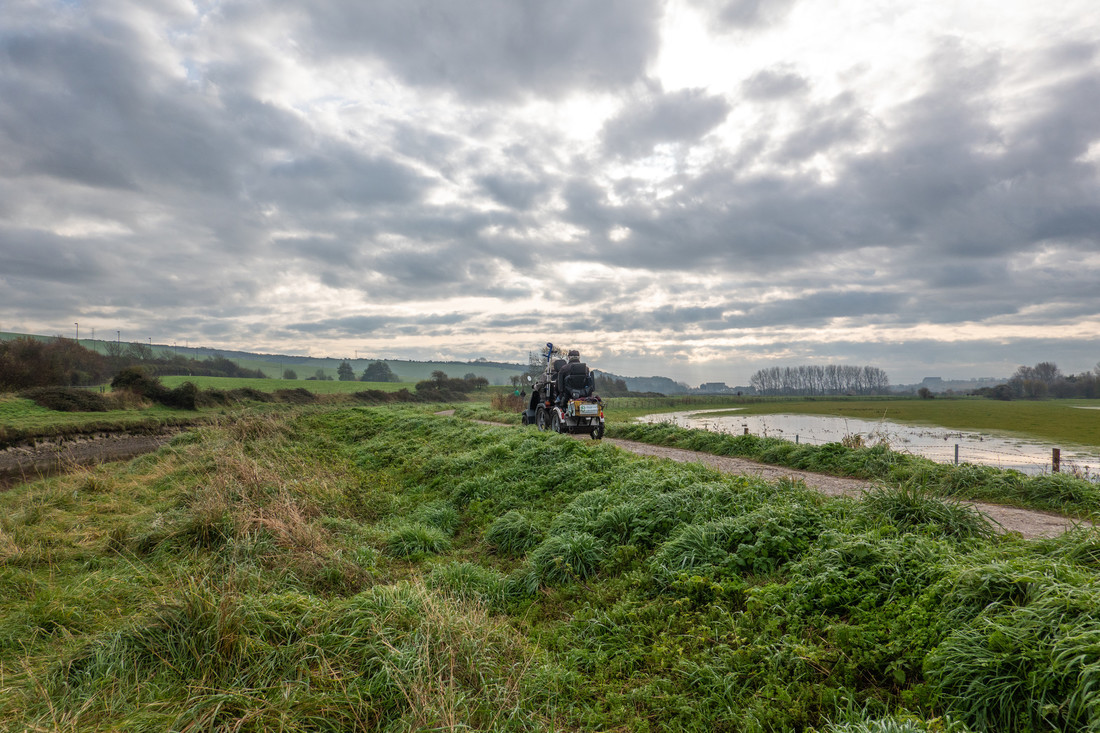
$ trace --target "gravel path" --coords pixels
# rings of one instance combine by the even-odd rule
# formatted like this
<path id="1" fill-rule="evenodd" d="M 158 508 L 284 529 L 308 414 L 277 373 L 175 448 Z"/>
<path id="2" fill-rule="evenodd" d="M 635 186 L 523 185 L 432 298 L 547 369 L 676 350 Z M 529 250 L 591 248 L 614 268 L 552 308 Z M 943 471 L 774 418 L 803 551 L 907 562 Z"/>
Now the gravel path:
<path id="1" fill-rule="evenodd" d="M 617 439 L 605 438 L 605 442 L 638 455 L 658 457 L 681 462 L 698 462 L 725 473 L 757 476 L 768 481 L 776 481 L 785 478 L 804 482 L 806 486 L 827 496 L 848 496 L 857 497 L 876 484 L 865 480 L 839 477 L 765 464 L 739 458 L 729 457 Z M 999 525 L 1002 532 L 1017 532 L 1026 538 L 1055 537 L 1080 524 L 1091 527 L 1090 523 L 1069 519 L 1060 515 L 981 502 L 964 502 Z"/>
<path id="2" fill-rule="evenodd" d="M 745 459 L 723 456 L 620 439 L 604 438 L 604 442 L 635 454 L 684 462 L 694 462 L 704 464 L 724 473 L 756 476 L 768 481 L 787 479 L 801 481 L 808 487 L 825 495 L 858 497 L 875 485 L 872 481 L 840 477 L 765 464 Z M 982 502 L 962 502 L 990 519 L 1005 533 L 1016 532 L 1027 538 L 1055 537 L 1079 525 L 1093 527 L 1091 523 L 1071 519 L 1052 513 L 1021 509 Z M 502 423 L 475 421 L 487 425 L 508 426 Z M 453 416 L 454 410 L 435 414 Z M 589 436 L 577 436 L 580 440 L 589 441 Z"/>

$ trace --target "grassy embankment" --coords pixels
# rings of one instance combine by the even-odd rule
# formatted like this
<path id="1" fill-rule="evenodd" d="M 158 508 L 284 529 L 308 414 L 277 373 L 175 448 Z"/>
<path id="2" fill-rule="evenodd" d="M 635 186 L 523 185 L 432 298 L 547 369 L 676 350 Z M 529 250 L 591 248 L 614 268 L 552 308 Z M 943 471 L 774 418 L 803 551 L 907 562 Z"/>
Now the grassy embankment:
<path id="1" fill-rule="evenodd" d="M 32 401 L 9 394 L 0 394 L 0 448 L 35 439 L 49 439 L 67 436 L 92 434 L 100 432 L 131 433 L 155 433 L 170 427 L 189 425 L 206 418 L 204 414 L 158 406 L 97 412 L 60 412 L 41 407 Z"/>
<path id="2" fill-rule="evenodd" d="M 275 394 L 303 389 L 316 396 L 316 401 L 324 405 L 379 402 L 370 395 L 374 392 L 394 393 L 404 390 L 414 392 L 415 385 L 407 383 L 356 382 L 167 376 L 159 380 L 169 390 L 189 381 L 201 390 L 220 392 L 222 399 L 197 410 L 184 410 L 149 404 L 138 404 L 125 409 L 96 412 L 66 412 L 50 410 L 15 394 L 0 394 L 0 448 L 38 439 L 54 439 L 105 432 L 122 433 L 142 433 L 159 432 L 166 428 L 200 423 L 235 410 L 257 407 L 256 393 Z M 500 386 L 468 393 L 470 402 L 488 401 L 493 394 L 505 391 Z M 285 401 L 291 404 L 300 404 L 303 394 L 289 394 Z M 280 404 L 266 404 L 265 410 L 281 409 Z M 356 393 L 367 397 L 357 401 Z"/>
<path id="3" fill-rule="evenodd" d="M 825 499 L 800 487 L 720 475 L 702 467 L 634 458 L 606 445 L 431 416 L 421 408 L 348 408 L 323 412 L 228 416 L 134 462 L 26 485 L 0 497 L 0 728 L 26 730 L 451 730 L 659 730 L 742 731 L 806 729 L 837 731 L 1100 730 L 1100 537 L 1079 532 L 1039 543 L 998 536 L 970 512 L 914 491 L 880 490 L 863 502 Z"/>
<path id="4" fill-rule="evenodd" d="M 772 437 L 723 434 L 677 427 L 668 423 L 638 424 L 633 417 L 679 408 L 673 398 L 645 400 L 629 398 L 621 408 L 612 400 L 607 400 L 608 436 L 753 460 L 797 469 L 865 479 L 875 479 L 896 486 L 931 492 L 944 497 L 988 501 L 1026 508 L 1053 511 L 1078 518 L 1100 519 L 1100 485 L 1068 474 L 1028 476 L 1015 471 L 965 464 L 958 466 L 941 464 L 917 456 L 893 452 L 883 445 L 854 450 L 837 443 L 816 446 Z M 1088 404 L 1084 401 L 1008 403 L 970 400 L 922 400 L 764 401 L 744 400 L 746 410 L 759 414 L 805 411 L 867 419 L 886 410 L 893 420 L 990 431 L 989 425 L 1001 425 L 1000 433 L 1050 440 L 1071 431 L 1083 445 L 1100 445 L 1095 423 L 1100 422 L 1100 411 L 1074 409 L 1070 404 Z M 458 416 L 513 423 L 518 422 L 518 414 L 475 405 L 458 407 Z M 689 403 L 692 410 L 730 406 L 730 400 Z"/>

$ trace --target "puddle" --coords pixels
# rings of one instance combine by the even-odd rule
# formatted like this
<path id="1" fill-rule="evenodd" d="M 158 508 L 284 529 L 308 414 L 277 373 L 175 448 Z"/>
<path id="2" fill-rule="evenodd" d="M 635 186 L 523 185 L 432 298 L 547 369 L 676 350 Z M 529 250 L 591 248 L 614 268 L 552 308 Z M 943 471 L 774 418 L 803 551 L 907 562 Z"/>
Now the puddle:
<path id="1" fill-rule="evenodd" d="M 755 415 L 729 415 L 727 410 L 660 413 L 639 417 L 637 421 L 654 423 L 668 421 L 680 426 L 731 434 L 742 434 L 747 427 L 749 433 L 815 445 L 840 441 L 847 435 L 861 434 L 867 446 L 885 441 L 894 451 L 917 455 L 942 463 L 956 463 L 956 445 L 958 462 L 1009 468 L 1033 475 L 1052 472 L 1052 448 L 1060 447 L 1062 472 L 1075 471 L 1093 480 L 1100 480 L 1100 450 L 994 436 L 987 434 L 934 427 L 906 425 L 885 420 L 875 421 L 815 415 L 779 414 Z M 714 412 L 728 413 L 724 415 L 707 414 Z"/>

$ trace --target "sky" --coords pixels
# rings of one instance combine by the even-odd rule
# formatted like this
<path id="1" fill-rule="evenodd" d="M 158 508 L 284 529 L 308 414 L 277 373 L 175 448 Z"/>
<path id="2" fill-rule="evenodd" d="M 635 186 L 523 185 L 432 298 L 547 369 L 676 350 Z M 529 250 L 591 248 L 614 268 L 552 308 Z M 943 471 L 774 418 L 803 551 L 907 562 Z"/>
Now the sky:
<path id="1" fill-rule="evenodd" d="M 521 361 L 547 341 L 580 349 L 589 365 L 625 376 L 665 375 L 692 385 L 714 380 L 742 386 L 763 367 L 829 363 L 878 366 L 897 384 L 941 378 L 1007 377 L 1020 365 L 1053 360 L 1066 374 L 1090 370 L 1100 362 L 1100 19 L 1092 0 L 928 0 L 554 0 L 310 0 L 5 0 L 0 5 L 0 330 L 98 338 L 318 356 Z"/>

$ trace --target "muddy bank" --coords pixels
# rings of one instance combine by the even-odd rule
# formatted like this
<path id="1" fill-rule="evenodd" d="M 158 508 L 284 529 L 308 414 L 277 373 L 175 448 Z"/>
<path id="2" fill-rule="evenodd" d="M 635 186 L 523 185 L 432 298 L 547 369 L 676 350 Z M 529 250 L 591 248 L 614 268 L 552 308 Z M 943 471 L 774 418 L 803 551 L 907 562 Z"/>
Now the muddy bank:
<path id="1" fill-rule="evenodd" d="M 0 450 L 0 490 L 9 488 L 17 484 L 44 477 L 64 473 L 77 467 L 130 459 L 137 456 L 154 451 L 172 439 L 181 430 L 173 429 L 155 434 L 102 434 L 61 440 L 39 441 L 33 445 L 16 446 Z"/>

